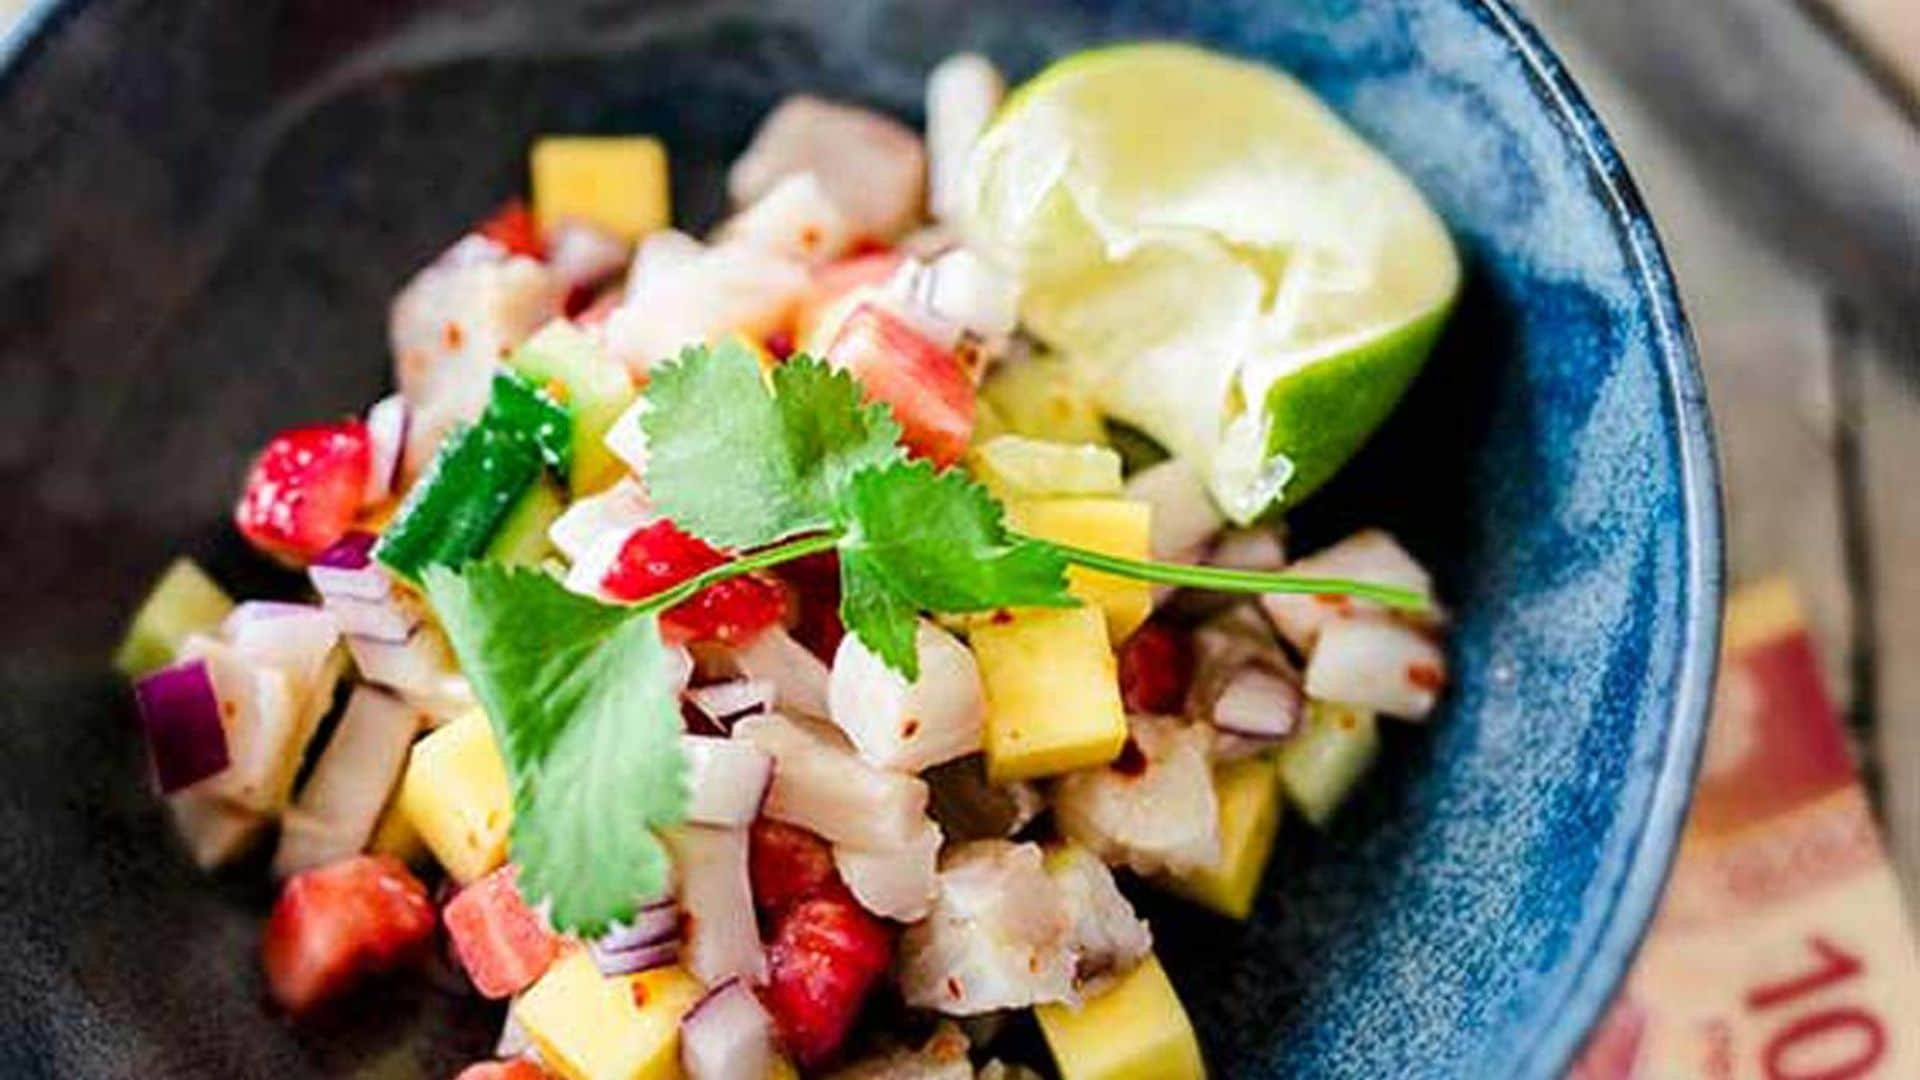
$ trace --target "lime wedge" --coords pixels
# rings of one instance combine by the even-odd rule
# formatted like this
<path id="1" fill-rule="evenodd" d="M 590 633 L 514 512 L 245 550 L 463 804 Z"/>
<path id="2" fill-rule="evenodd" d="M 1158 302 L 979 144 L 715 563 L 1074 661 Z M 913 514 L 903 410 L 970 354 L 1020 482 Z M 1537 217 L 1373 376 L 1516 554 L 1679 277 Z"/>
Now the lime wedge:
<path id="1" fill-rule="evenodd" d="M 1127 45 L 1080 54 L 1051 67 L 1013 95 L 972 153 L 963 193 L 962 226 L 971 245 L 1024 282 L 1023 317 L 1035 334 L 1071 360 L 1101 408 L 1201 466 L 1224 510 L 1241 522 L 1303 498 L 1335 472 L 1383 420 L 1421 367 L 1460 287 L 1459 259 L 1443 224 L 1409 181 L 1304 87 L 1278 71 L 1176 44 Z"/>

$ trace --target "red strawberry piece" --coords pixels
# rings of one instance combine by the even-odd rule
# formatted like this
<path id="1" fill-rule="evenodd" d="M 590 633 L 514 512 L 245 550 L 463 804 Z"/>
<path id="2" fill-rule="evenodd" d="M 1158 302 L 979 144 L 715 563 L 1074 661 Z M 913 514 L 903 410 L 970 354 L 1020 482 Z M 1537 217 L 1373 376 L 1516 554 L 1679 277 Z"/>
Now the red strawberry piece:
<path id="1" fill-rule="evenodd" d="M 1122 644 L 1118 658 L 1118 678 L 1124 705 L 1129 713 L 1180 714 L 1194 673 L 1194 661 L 1189 637 L 1185 632 L 1162 623 L 1151 621 L 1143 625 Z"/>
<path id="2" fill-rule="evenodd" d="M 470 1065 L 459 1073 L 455 1080 L 550 1080 L 551 1074 L 534 1062 L 526 1059 L 480 1062 Z"/>
<path id="3" fill-rule="evenodd" d="M 750 575 L 718 582 L 663 613 L 662 623 L 669 636 L 692 641 L 716 640 L 729 645 L 743 643 L 783 619 L 786 608 L 785 593 L 776 583 Z M 663 519 L 636 530 L 627 540 L 618 558 L 602 580 L 602 587 L 615 599 L 639 601 L 729 561 L 725 555 Z"/>
<path id="4" fill-rule="evenodd" d="M 266 926 L 262 946 L 262 962 L 269 989 L 275 1000 L 290 1012 L 302 1013 L 343 993 L 364 977 L 392 969 L 421 954 L 431 942 L 436 918 L 425 888 L 396 858 L 364 854 L 297 874 L 286 882 Z"/>
<path id="5" fill-rule="evenodd" d="M 495 242 L 512 254 L 542 260 L 545 256 L 545 244 L 537 223 L 529 209 L 523 201 L 515 199 L 504 204 L 475 230 L 481 235 Z"/>
<path id="6" fill-rule="evenodd" d="M 282 561 L 304 564 L 347 535 L 361 507 L 372 462 L 367 427 L 359 420 L 288 429 L 273 438 L 254 461 L 235 512 L 236 527 L 254 547 Z"/>
<path id="7" fill-rule="evenodd" d="M 769 916 L 777 916 L 799 901 L 819 895 L 844 895 L 844 886 L 839 879 L 830 846 L 825 840 L 806 829 L 763 817 L 755 820 L 750 828 L 749 867 L 751 885 L 756 907 Z"/>
<path id="8" fill-rule="evenodd" d="M 779 918 L 767 948 L 769 979 L 761 994 L 787 1050 L 803 1066 L 813 1067 L 832 1057 L 854 1025 L 869 991 L 892 963 L 894 930 L 846 896 L 819 896 L 796 903 Z"/>
<path id="9" fill-rule="evenodd" d="M 462 889 L 442 911 L 442 917 L 462 966 L 482 996 L 495 999 L 507 997 L 534 983 L 548 968 L 559 951 L 559 941 L 528 906 L 517 889 L 515 868 L 508 864 Z"/>
<path id="10" fill-rule="evenodd" d="M 975 388 L 970 376 L 953 354 L 923 335 L 898 316 L 874 303 L 863 304 L 847 317 L 827 352 L 828 363 L 847 371 L 861 384 L 866 400 L 886 405 L 902 428 L 902 441 L 911 453 L 945 467 L 958 461 L 968 448 L 975 423 L 976 409 Z"/>

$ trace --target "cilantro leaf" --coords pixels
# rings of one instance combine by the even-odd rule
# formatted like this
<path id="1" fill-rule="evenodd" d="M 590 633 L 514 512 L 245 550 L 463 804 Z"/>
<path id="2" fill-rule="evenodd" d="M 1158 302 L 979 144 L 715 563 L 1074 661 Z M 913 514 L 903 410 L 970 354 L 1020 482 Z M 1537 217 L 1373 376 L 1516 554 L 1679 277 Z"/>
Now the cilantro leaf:
<path id="1" fill-rule="evenodd" d="M 909 678 L 917 677 L 914 618 L 921 610 L 948 613 L 978 612 L 1005 606 L 1074 606 L 1065 584 L 1065 561 L 1055 549 L 1011 533 L 1004 525 L 1001 508 L 983 487 L 955 469 L 937 472 L 929 463 L 918 461 L 865 469 L 852 476 L 845 496 L 846 532 L 840 551 L 843 584 L 842 617 L 848 629 L 889 665 Z"/>
<path id="2" fill-rule="evenodd" d="M 809 357 L 796 357 L 773 369 L 770 390 L 757 362 L 742 346 L 729 342 L 712 349 L 693 347 L 651 373 L 641 425 L 648 443 L 648 492 L 662 513 L 693 534 L 718 547 L 755 547 L 837 523 L 838 505 L 849 478 L 860 469 L 899 460 L 899 428 L 883 406 L 864 404 L 854 379 Z"/>
<path id="3" fill-rule="evenodd" d="M 510 844 L 521 887 L 531 902 L 550 897 L 554 925 L 586 935 L 600 934 L 609 923 L 630 918 L 638 902 L 659 895 L 668 884 L 668 857 L 653 830 L 682 821 L 688 796 L 679 711 L 655 616 L 601 604 L 569 592 L 544 573 L 489 563 L 474 563 L 457 572 L 436 565 L 425 572 L 425 589 L 490 720 L 509 773 L 515 802 Z"/>

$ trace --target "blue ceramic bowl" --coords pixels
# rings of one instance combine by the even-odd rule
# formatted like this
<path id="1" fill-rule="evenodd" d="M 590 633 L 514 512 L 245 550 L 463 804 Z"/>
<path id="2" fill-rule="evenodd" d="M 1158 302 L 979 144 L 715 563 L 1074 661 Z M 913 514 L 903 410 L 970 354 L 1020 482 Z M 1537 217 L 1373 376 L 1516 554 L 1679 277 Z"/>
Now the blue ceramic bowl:
<path id="1" fill-rule="evenodd" d="M 493 1013 L 474 1001 L 415 987 L 389 989 L 357 1024 L 293 1031 L 262 1010 L 252 954 L 266 888 L 244 872 L 209 882 L 184 865 L 147 790 L 124 694 L 104 663 L 124 613 L 170 554 L 193 551 L 243 593 L 288 586 L 238 549 L 222 522 L 245 457 L 273 428 L 360 407 L 384 385 L 383 308 L 402 277 L 522 183 L 523 149 L 536 132 L 653 131 L 671 145 L 681 219 L 701 224 L 717 213 L 719 172 L 774 100 L 803 87 L 915 114 L 925 71 L 951 50 L 982 49 L 1017 76 L 1099 41 L 1178 37 L 1274 63 L 1302 77 L 1415 177 L 1456 231 L 1471 274 L 1459 316 L 1402 412 L 1344 476 L 1296 516 L 1300 549 L 1362 523 L 1386 523 L 1434 563 L 1453 609 L 1455 689 L 1435 724 L 1392 731 L 1384 768 L 1325 836 L 1290 825 L 1257 917 L 1244 927 L 1152 902 L 1164 952 L 1219 1076 L 1550 1077 L 1561 1069 L 1607 1001 L 1654 906 L 1686 799 L 1713 673 L 1721 573 L 1716 478 L 1701 384 L 1666 261 L 1615 149 L 1549 50 L 1502 0 L 1239 0 L 653 3 L 98 0 L 37 8 L 0 78 L 0 464 L 14 508 L 3 526 L 0 788 L 0 1071 L 9 1076 L 443 1075 L 487 1046 Z"/>

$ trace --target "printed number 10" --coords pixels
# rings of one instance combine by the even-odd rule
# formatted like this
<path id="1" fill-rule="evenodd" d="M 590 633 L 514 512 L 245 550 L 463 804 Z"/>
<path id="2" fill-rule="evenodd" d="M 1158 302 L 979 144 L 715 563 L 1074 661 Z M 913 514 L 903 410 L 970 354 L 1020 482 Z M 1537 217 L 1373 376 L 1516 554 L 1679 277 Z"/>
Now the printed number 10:
<path id="1" fill-rule="evenodd" d="M 1866 1075 L 1883 1057 L 1887 1038 L 1879 1018 L 1855 1006 L 1835 1006 L 1801 1016 L 1775 1031 L 1764 1046 L 1763 1059 L 1767 1080 L 1848 1080 Z M 1744 1000 L 1749 1011 L 1758 1013 L 1789 1003 L 1858 976 L 1863 969 L 1859 959 L 1817 935 L 1807 940 L 1817 959 L 1817 966 L 1803 974 L 1751 989 Z M 1815 1047 L 1834 1044 L 1839 1041 L 1852 1052 L 1835 1061 L 1832 1054 L 1816 1054 Z"/>

